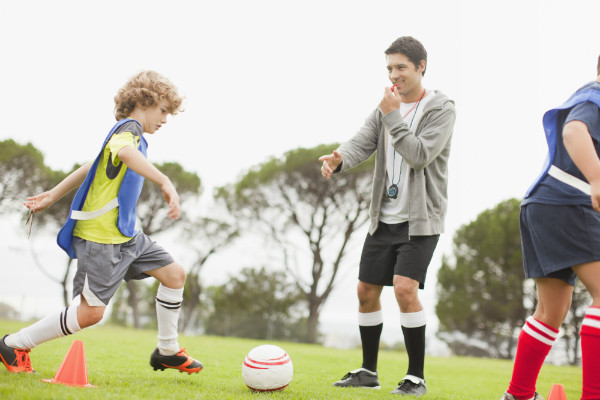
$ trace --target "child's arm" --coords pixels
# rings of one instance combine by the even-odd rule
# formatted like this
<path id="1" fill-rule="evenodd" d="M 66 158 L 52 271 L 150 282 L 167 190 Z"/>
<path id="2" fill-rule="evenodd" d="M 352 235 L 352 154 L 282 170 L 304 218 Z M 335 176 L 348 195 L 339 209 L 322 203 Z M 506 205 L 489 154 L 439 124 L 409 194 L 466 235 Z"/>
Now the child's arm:
<path id="1" fill-rule="evenodd" d="M 591 199 L 592 205 L 595 210 L 600 212 L 600 160 L 595 150 L 592 139 L 586 124 L 580 121 L 574 120 L 566 124 L 563 129 L 563 142 L 572 160 L 584 175 L 590 184 L 591 188 Z"/>
<path id="2" fill-rule="evenodd" d="M 118 153 L 119 159 L 134 171 L 155 183 L 161 188 L 165 200 L 170 208 L 166 215 L 171 219 L 178 219 L 180 211 L 180 198 L 175 188 L 170 179 L 145 158 L 139 151 L 132 146 L 124 146 Z"/>
<path id="3" fill-rule="evenodd" d="M 91 167 L 91 163 L 87 163 L 82 166 L 70 174 L 52 189 L 35 196 L 27 198 L 27 201 L 23 204 L 34 213 L 43 211 L 72 190 L 80 186 L 83 182 L 87 174 Z"/>

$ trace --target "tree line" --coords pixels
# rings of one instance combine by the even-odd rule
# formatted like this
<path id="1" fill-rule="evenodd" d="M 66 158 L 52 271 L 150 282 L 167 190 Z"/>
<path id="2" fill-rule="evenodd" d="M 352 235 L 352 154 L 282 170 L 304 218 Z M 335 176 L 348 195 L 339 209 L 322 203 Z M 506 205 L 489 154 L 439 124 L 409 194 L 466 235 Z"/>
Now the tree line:
<path id="1" fill-rule="evenodd" d="M 138 206 L 139 224 L 147 235 L 170 234 L 181 239 L 195 258 L 188 268 L 183 307 L 182 330 L 190 332 L 201 330 L 210 334 L 315 342 L 319 339 L 318 326 L 320 313 L 334 288 L 343 269 L 357 263 L 345 258 L 356 234 L 367 223 L 373 163 L 372 159 L 358 167 L 331 180 L 322 179 L 316 159 L 339 146 L 334 143 L 290 150 L 280 157 L 272 157 L 242 173 L 237 181 L 214 189 L 210 195 L 216 211 L 204 214 L 193 210 L 204 190 L 200 177 L 174 162 L 156 164 L 174 183 L 181 197 L 182 217 L 175 221 L 166 219 L 161 191 L 153 184 L 145 184 Z M 519 229 L 519 199 L 509 199 L 478 215 L 475 220 L 460 227 L 454 234 L 452 255 L 444 255 L 438 274 L 436 312 L 440 322 L 438 337 L 447 343 L 455 354 L 512 358 L 516 349 L 517 336 L 527 317 L 535 308 L 535 287 L 533 281 L 524 280 Z M 55 171 L 44 163 L 43 154 L 30 143 L 22 145 L 10 139 L 0 142 L 0 213 L 23 212 L 21 204 L 26 197 L 52 187 L 72 171 Z M 211 257 L 236 241 L 249 236 L 261 238 L 266 245 L 258 251 L 270 268 L 242 265 L 222 286 L 208 285 L 201 269 Z M 113 303 L 111 318 L 115 323 L 132 325 L 137 328 L 155 324 L 154 297 L 157 289 L 139 281 L 131 281 L 120 288 Z M 570 312 L 562 328 L 562 341 L 570 363 L 578 364 L 579 330 L 585 307 L 591 302 L 587 292 L 577 285 Z M 74 191 L 35 218 L 35 225 L 56 229 L 65 221 Z M 64 302 L 68 304 L 72 260 L 66 258 L 63 279 L 50 278 L 60 285 Z M 35 265 L 43 272 L 51 269 L 31 250 Z"/>

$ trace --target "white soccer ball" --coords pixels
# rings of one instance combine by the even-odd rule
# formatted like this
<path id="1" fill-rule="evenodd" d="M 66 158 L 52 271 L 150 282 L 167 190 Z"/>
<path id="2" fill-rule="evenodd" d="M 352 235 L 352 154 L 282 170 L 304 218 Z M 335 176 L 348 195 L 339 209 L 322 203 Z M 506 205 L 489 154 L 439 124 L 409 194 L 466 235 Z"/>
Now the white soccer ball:
<path id="1" fill-rule="evenodd" d="M 262 345 L 252 349 L 246 356 L 242 365 L 242 377 L 247 387 L 254 391 L 274 391 L 283 390 L 290 383 L 293 376 L 293 365 L 290 357 L 284 349 L 274 345 Z"/>

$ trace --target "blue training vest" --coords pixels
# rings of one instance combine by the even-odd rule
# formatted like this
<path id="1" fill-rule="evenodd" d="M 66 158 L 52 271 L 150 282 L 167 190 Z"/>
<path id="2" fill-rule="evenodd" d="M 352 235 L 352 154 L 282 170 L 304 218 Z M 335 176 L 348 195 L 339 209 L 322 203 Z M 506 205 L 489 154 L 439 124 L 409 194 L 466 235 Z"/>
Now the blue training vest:
<path id="1" fill-rule="evenodd" d="M 600 91 L 592 88 L 589 88 L 575 93 L 564 103 L 560 106 L 546 112 L 543 117 L 543 124 L 549 151 L 545 160 L 543 168 L 541 173 L 535 181 L 526 192 L 525 198 L 529 197 L 533 191 L 546 175 L 551 167 L 556 149 L 557 133 L 558 129 L 562 129 L 562 127 L 558 127 L 558 116 L 561 111 L 567 110 L 572 108 L 578 104 L 585 102 L 593 102 L 600 108 Z"/>
<path id="2" fill-rule="evenodd" d="M 136 209 L 137 201 L 140 195 L 145 178 L 128 168 L 119 189 L 118 196 L 118 213 L 117 226 L 119 230 L 124 236 L 133 237 L 138 233 L 135 229 L 136 217 L 137 219 Z M 127 122 L 132 121 L 138 122 L 132 119 L 124 119 L 119 121 L 115 124 L 106 138 L 98 155 L 87 174 L 86 178 L 78 190 L 71 205 L 69 216 L 57 236 L 57 243 L 70 257 L 75 259 L 76 255 L 72 245 L 72 235 L 76 221 L 70 217 L 73 210 L 80 211 L 84 204 L 90 187 L 95 176 L 96 170 L 101 157 L 108 142 L 117 129 Z M 139 151 L 147 158 L 147 143 L 144 137 L 141 136 Z"/>

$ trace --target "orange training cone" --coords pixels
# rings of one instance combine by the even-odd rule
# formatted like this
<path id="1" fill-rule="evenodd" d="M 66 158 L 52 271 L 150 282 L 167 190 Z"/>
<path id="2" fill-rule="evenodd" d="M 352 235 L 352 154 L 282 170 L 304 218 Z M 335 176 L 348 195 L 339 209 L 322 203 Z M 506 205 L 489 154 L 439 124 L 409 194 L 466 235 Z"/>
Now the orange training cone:
<path id="1" fill-rule="evenodd" d="M 53 383 L 57 383 L 70 386 L 87 387 L 95 387 L 89 384 L 88 380 L 84 345 L 82 341 L 78 340 L 74 340 L 58 371 L 53 379 L 43 380 L 44 382 Z"/>
<path id="2" fill-rule="evenodd" d="M 553 384 L 552 386 L 549 394 L 547 400 L 567 400 L 564 386 L 561 384 Z"/>

